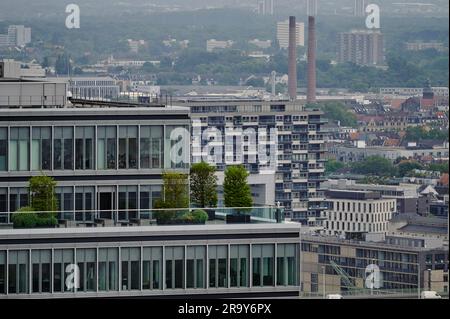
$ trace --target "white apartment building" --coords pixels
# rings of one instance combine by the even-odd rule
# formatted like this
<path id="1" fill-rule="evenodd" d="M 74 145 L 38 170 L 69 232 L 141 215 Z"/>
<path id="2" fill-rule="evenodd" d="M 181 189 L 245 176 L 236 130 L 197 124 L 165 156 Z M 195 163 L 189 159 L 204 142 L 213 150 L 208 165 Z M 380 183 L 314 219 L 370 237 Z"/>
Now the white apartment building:
<path id="1" fill-rule="evenodd" d="M 288 49 L 289 45 L 289 20 L 285 20 L 287 21 L 278 22 L 277 25 L 277 38 L 280 48 L 284 49 Z M 296 31 L 297 46 L 304 46 L 305 44 L 305 30 L 304 23 L 296 23 Z"/>
<path id="2" fill-rule="evenodd" d="M 363 234 L 372 233 L 388 233 L 389 222 L 396 211 L 396 200 L 392 199 L 382 198 L 380 193 L 369 191 L 361 191 L 333 190 L 327 192 L 328 209 L 326 212 L 327 219 L 325 222 L 325 233 L 329 235 L 339 235 L 348 239 L 363 239 Z"/>
<path id="3" fill-rule="evenodd" d="M 0 46 L 17 46 L 21 47 L 31 42 L 31 28 L 28 28 L 22 25 L 10 25 L 8 28 L 7 34 L 0 35 Z"/>

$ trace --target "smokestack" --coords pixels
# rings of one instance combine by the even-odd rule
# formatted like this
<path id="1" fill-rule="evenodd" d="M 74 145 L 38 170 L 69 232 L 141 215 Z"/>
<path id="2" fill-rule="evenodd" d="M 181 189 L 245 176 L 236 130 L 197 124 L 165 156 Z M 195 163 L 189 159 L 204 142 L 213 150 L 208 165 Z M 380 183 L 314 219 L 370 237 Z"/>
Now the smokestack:
<path id="1" fill-rule="evenodd" d="M 316 46 L 315 23 L 315 17 L 309 15 L 308 20 L 308 54 L 307 59 L 308 67 L 307 78 L 308 76 L 307 93 L 307 103 L 316 103 Z"/>
<path id="2" fill-rule="evenodd" d="M 297 33 L 296 20 L 295 16 L 290 16 L 289 19 L 289 58 L 288 85 L 289 99 L 295 101 L 297 98 L 297 40 Z"/>

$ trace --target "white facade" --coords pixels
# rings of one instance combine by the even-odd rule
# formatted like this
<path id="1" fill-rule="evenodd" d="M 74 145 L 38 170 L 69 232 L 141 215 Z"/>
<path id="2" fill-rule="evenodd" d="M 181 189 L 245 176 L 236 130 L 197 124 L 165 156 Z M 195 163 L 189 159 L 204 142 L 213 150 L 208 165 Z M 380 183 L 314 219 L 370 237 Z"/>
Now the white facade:
<path id="1" fill-rule="evenodd" d="M 287 21 L 279 22 L 277 24 L 277 38 L 280 48 L 284 49 L 288 49 L 289 45 L 289 20 L 285 20 Z M 304 46 L 305 44 L 305 30 L 304 23 L 297 23 L 296 26 L 296 32 L 297 46 Z"/>
<path id="2" fill-rule="evenodd" d="M 8 27 L 8 31 L 6 35 L 0 35 L 0 47 L 3 46 L 24 46 L 29 43 L 31 42 L 31 28 L 28 28 L 22 25 L 11 25 Z"/>
<path id="3" fill-rule="evenodd" d="M 389 221 L 392 217 L 392 214 L 396 212 L 396 199 L 381 199 L 352 200 L 348 199 L 327 199 L 331 204 L 331 208 L 326 212 L 327 218 L 325 222 L 325 232 L 330 235 L 345 235 L 349 233 L 384 233 L 388 232 Z"/>

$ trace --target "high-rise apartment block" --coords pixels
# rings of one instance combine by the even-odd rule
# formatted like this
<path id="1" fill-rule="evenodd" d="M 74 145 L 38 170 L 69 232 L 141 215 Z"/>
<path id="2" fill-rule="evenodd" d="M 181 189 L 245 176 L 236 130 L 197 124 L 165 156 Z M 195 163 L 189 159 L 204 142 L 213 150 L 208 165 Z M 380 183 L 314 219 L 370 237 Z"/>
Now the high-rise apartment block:
<path id="1" fill-rule="evenodd" d="M 299 102 L 251 100 L 200 100 L 177 101 L 177 105 L 190 107 L 193 124 L 193 130 L 199 130 L 203 135 L 205 131 L 223 136 L 229 136 L 227 128 L 231 128 L 234 133 L 239 132 L 244 135 L 243 140 L 243 157 L 234 145 L 227 146 L 214 139 L 213 143 L 215 155 L 219 154 L 220 160 L 216 165 L 219 171 L 225 169 L 228 164 L 243 164 L 251 174 L 268 174 L 267 165 L 263 163 L 260 152 L 251 148 L 266 142 L 265 138 L 275 139 L 276 149 L 276 165 L 273 169 L 275 176 L 275 201 L 285 208 L 286 217 L 310 226 L 321 226 L 324 218 L 324 204 L 325 196 L 320 186 L 323 181 L 325 159 L 324 133 L 322 127 L 326 121 L 321 117 L 323 113 L 318 110 L 307 110 Z M 205 154 L 205 146 L 210 140 L 203 138 L 201 144 L 193 143 L 192 152 L 192 162 L 196 163 L 206 159 L 209 154 Z M 246 142 L 245 132 L 253 132 L 260 133 L 264 129 L 268 134 L 271 129 L 276 129 L 275 137 L 266 137 L 256 134 L 256 140 Z"/>
<path id="2" fill-rule="evenodd" d="M 383 34 L 378 30 L 354 30 L 350 32 L 339 33 L 338 38 L 338 62 L 342 63 L 347 62 L 351 62 L 360 65 L 380 65 L 384 64 L 384 55 Z"/>
<path id="3" fill-rule="evenodd" d="M 31 42 L 31 28 L 28 28 L 22 25 L 9 25 L 7 34 L 0 35 L 0 47 L 17 46 L 21 47 Z"/>
<path id="4" fill-rule="evenodd" d="M 257 0 L 257 11 L 259 15 L 273 15 L 274 13 L 274 0 Z"/>

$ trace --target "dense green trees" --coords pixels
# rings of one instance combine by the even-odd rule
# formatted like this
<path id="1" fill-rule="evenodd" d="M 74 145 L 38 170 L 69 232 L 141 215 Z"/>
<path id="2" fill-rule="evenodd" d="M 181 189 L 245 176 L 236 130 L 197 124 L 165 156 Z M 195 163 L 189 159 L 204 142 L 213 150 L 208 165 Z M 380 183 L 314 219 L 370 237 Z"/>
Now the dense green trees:
<path id="1" fill-rule="evenodd" d="M 339 121 L 341 126 L 345 126 L 356 127 L 357 123 L 356 115 L 353 113 L 341 103 L 337 102 L 327 102 L 323 103 L 308 105 L 310 107 L 317 107 L 321 109 L 325 114 L 325 118 L 335 121 Z"/>
<path id="2" fill-rule="evenodd" d="M 352 170 L 354 173 L 366 175 L 385 176 L 394 176 L 396 171 L 391 161 L 385 158 L 378 156 L 370 156 L 362 161 L 353 163 Z"/>
<path id="3" fill-rule="evenodd" d="M 245 208 L 252 207 L 253 203 L 250 186 L 248 185 L 247 178 L 249 174 L 246 170 L 244 166 L 240 165 L 230 166 L 226 169 L 223 187 L 224 193 L 224 202 L 226 207 L 235 208 L 243 207 Z"/>
<path id="4" fill-rule="evenodd" d="M 206 207 L 216 207 L 218 199 L 217 196 L 217 178 L 215 175 L 215 167 L 204 162 L 200 163 L 196 163 L 191 165 L 190 174 L 190 182 L 191 202 L 199 207 L 205 208 Z"/>
<path id="5" fill-rule="evenodd" d="M 337 161 L 334 159 L 329 159 L 325 164 L 325 173 L 327 174 L 331 174 L 335 172 L 340 169 L 345 167 L 345 164 L 342 162 Z"/>
<path id="6" fill-rule="evenodd" d="M 162 209 L 157 211 L 154 215 L 156 219 L 163 220 L 171 220 L 175 218 L 177 214 L 177 209 L 182 209 L 179 211 L 184 211 L 183 209 L 189 207 L 188 180 L 188 176 L 189 175 L 175 172 L 165 172 L 163 175 L 163 199 L 156 201 L 155 206 L 156 209 Z"/>
<path id="7" fill-rule="evenodd" d="M 448 131 L 435 128 L 428 130 L 421 126 L 417 126 L 419 127 L 408 127 L 406 131 L 406 134 L 405 139 L 408 141 L 417 141 L 423 139 L 435 139 L 448 141 Z"/>

